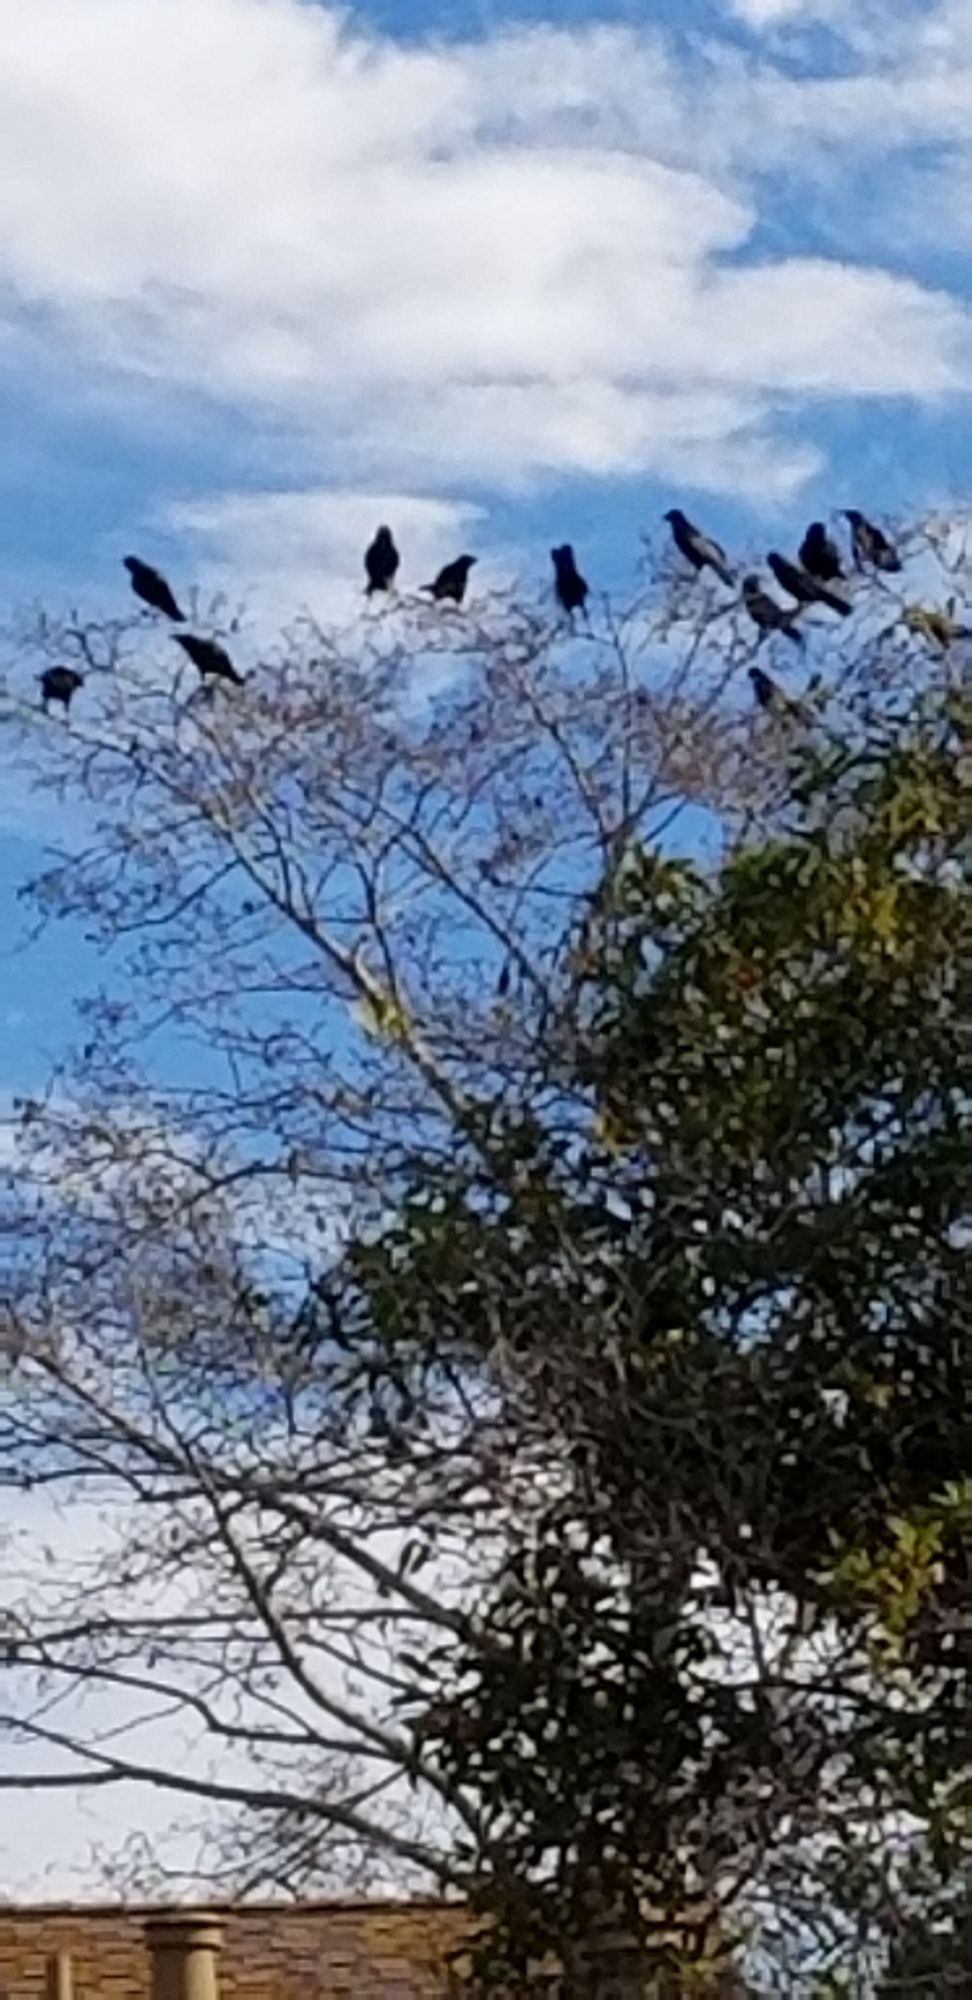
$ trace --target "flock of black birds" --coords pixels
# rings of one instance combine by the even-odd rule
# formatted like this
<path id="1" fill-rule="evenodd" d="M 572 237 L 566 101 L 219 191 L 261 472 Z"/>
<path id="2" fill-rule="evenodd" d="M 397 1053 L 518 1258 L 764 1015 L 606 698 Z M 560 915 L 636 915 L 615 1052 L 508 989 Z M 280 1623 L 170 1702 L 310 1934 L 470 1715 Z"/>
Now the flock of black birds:
<path id="1" fill-rule="evenodd" d="M 170 586 L 164 576 L 151 565 L 134 556 L 127 556 L 124 561 L 134 593 L 148 606 L 174 622 L 183 624 L 187 622 Z M 173 634 L 175 640 L 204 677 L 209 676 L 242 686 L 244 678 L 237 670 L 225 648 L 216 641 L 190 632 Z M 42 707 L 47 710 L 51 702 L 59 704 L 68 712 L 73 697 L 84 684 L 84 674 L 68 665 L 55 665 L 46 669 L 40 677 Z"/>
<path id="2" fill-rule="evenodd" d="M 789 607 L 770 594 L 754 571 L 743 575 L 741 587 L 743 603 L 761 638 L 779 632 L 800 648 L 806 642 L 796 623 L 804 609 L 819 603 L 845 618 L 853 612 L 853 602 L 843 587 L 848 580 L 840 548 L 822 521 L 813 521 L 806 531 L 795 562 L 776 551 L 768 553 L 767 564 L 779 586 L 794 602 Z M 666 513 L 676 547 L 697 573 L 709 568 L 728 586 L 735 585 L 735 573 L 722 546 L 699 530 L 678 507 Z M 846 509 L 844 515 L 849 524 L 851 561 L 858 572 L 870 570 L 896 574 L 902 568 L 901 558 L 888 537 L 858 509 Z M 792 709 L 795 705 L 765 670 L 755 665 L 748 670 L 757 703 L 766 710 Z"/>
<path id="3" fill-rule="evenodd" d="M 847 580 L 841 552 L 822 521 L 809 526 L 795 562 L 773 550 L 766 558 L 773 577 L 794 603 L 789 608 L 772 596 L 753 571 L 742 578 L 742 602 L 762 637 L 778 631 L 799 647 L 805 642 L 795 623 L 806 608 L 820 603 L 845 618 L 854 607 L 842 587 Z M 676 547 L 697 574 L 708 568 L 727 586 L 733 587 L 737 578 L 724 549 L 694 525 L 678 507 L 666 513 Z M 856 569 L 896 572 L 902 568 L 900 557 L 886 535 L 857 509 L 844 510 L 850 526 L 851 557 Z M 178 625 L 188 623 L 168 582 L 157 569 L 133 555 L 124 559 L 133 592 L 147 606 Z M 217 641 L 186 630 L 171 635 L 203 677 L 241 686 L 244 681 L 225 648 Z M 551 550 L 556 600 L 572 623 L 576 612 L 587 618 L 588 583 L 578 569 L 572 546 L 568 542 Z M 380 525 L 364 556 L 367 596 L 390 591 L 402 561 L 389 527 Z M 462 606 L 476 557 L 465 553 L 444 566 L 431 583 L 421 587 L 434 601 Z M 68 665 L 53 665 L 40 674 L 42 706 L 46 712 L 52 702 L 67 710 L 86 677 Z M 766 709 L 793 705 L 767 673 L 755 666 L 749 672 L 757 702 Z"/>

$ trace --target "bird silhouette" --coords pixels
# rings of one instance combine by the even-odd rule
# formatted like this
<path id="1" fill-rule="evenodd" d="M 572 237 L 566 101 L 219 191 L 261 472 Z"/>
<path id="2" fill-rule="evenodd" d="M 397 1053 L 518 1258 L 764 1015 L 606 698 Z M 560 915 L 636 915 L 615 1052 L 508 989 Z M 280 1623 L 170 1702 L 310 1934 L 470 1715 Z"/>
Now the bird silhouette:
<path id="1" fill-rule="evenodd" d="M 589 593 L 589 586 L 577 568 L 573 549 L 570 544 L 565 544 L 550 551 L 555 573 L 555 592 L 559 603 L 573 623 L 573 613 L 579 609 L 586 617 L 586 603 Z"/>
<path id="2" fill-rule="evenodd" d="M 795 629 L 794 622 L 798 613 L 785 608 L 763 589 L 757 575 L 749 574 L 743 578 L 743 601 L 750 616 L 759 629 L 761 639 L 766 633 L 780 632 L 801 648 L 804 644 L 803 635 Z"/>
<path id="3" fill-rule="evenodd" d="M 237 671 L 225 649 L 216 641 L 189 633 L 173 635 L 175 641 L 185 652 L 204 678 L 209 677 L 226 681 L 239 686 L 244 684 L 243 677 Z"/>
<path id="4" fill-rule="evenodd" d="M 858 509 L 848 509 L 843 511 L 850 525 L 853 559 L 858 570 L 870 567 L 886 573 L 896 573 L 902 570 L 901 559 L 893 545 L 881 529 L 871 522 Z"/>
<path id="5" fill-rule="evenodd" d="M 772 712 L 780 706 L 784 698 L 783 691 L 775 680 L 757 665 L 747 669 L 757 703 L 762 709 Z"/>
<path id="6" fill-rule="evenodd" d="M 465 594 L 471 569 L 477 561 L 476 557 L 464 554 L 442 568 L 432 583 L 422 586 L 422 590 L 429 592 L 436 601 L 450 600 L 460 606 Z"/>
<path id="7" fill-rule="evenodd" d="M 365 555 L 364 564 L 368 580 L 366 592 L 369 596 L 377 592 L 385 592 L 391 587 L 400 564 L 400 555 L 389 528 L 383 524 L 378 529 Z"/>
<path id="8" fill-rule="evenodd" d="M 826 584 L 810 575 L 806 570 L 774 551 L 767 556 L 768 564 L 780 586 L 800 604 L 809 605 L 819 602 L 838 612 L 842 616 L 849 616 L 854 608 L 849 601 Z"/>
<path id="9" fill-rule="evenodd" d="M 777 716 L 789 716 L 796 720 L 809 720 L 807 711 L 801 703 L 786 693 L 774 679 L 757 665 L 747 669 L 756 701 L 760 709 Z"/>
<path id="10" fill-rule="evenodd" d="M 689 521 L 681 509 L 673 508 L 668 510 L 664 517 L 670 524 L 673 538 L 678 549 L 698 573 L 708 566 L 729 586 L 734 582 L 734 573 L 730 566 L 724 549 L 711 538 L 705 535 Z"/>
<path id="11" fill-rule="evenodd" d="M 815 521 L 809 525 L 799 550 L 799 561 L 807 573 L 821 581 L 828 582 L 843 578 L 845 574 L 837 544 L 828 534 L 823 522 Z"/>
<path id="12" fill-rule="evenodd" d="M 139 598 L 153 609 L 160 611 L 175 622 L 184 622 L 184 616 L 167 581 L 155 568 L 133 556 L 127 556 L 124 560 L 124 565 L 128 570 L 133 591 Z"/>
<path id="13" fill-rule="evenodd" d="M 67 665 L 56 665 L 44 670 L 39 677 L 41 692 L 41 706 L 46 714 L 52 701 L 59 704 L 68 712 L 74 695 L 84 684 L 84 675 Z"/>

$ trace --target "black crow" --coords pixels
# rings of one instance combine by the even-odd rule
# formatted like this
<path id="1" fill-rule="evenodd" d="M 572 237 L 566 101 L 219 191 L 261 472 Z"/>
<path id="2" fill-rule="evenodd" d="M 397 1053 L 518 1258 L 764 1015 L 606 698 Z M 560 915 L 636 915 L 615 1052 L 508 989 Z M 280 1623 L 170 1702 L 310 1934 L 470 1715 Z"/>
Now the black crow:
<path id="1" fill-rule="evenodd" d="M 124 565 L 129 571 L 132 589 L 138 597 L 152 608 L 161 612 L 176 622 L 184 622 L 184 616 L 167 581 L 155 568 L 133 556 L 124 558 Z"/>
<path id="2" fill-rule="evenodd" d="M 843 578 L 844 574 L 840 552 L 836 543 L 828 534 L 822 521 L 814 521 L 808 527 L 799 551 L 799 560 L 804 569 L 812 576 L 821 581 L 828 582 Z"/>
<path id="3" fill-rule="evenodd" d="M 400 564 L 400 556 L 389 528 L 383 524 L 378 529 L 365 555 L 364 564 L 368 580 L 366 595 L 386 591 L 391 587 Z"/>
<path id="4" fill-rule="evenodd" d="M 244 685 L 243 677 L 238 673 L 225 649 L 216 641 L 190 634 L 173 634 L 175 640 L 185 652 L 204 678 L 208 676 L 238 685 Z"/>
<path id="5" fill-rule="evenodd" d="M 843 510 L 851 528 L 852 551 L 855 565 L 859 571 L 869 566 L 887 573 L 898 573 L 902 568 L 901 559 L 892 544 L 879 527 L 872 523 L 857 509 Z"/>
<path id="6" fill-rule="evenodd" d="M 748 671 L 757 704 L 763 709 L 770 712 L 778 712 L 786 698 L 778 683 L 761 668 L 753 666 Z"/>
<path id="7" fill-rule="evenodd" d="M 73 668 L 63 665 L 57 665 L 44 670 L 39 677 L 42 707 L 46 713 L 51 702 L 60 703 L 67 713 L 74 695 L 84 684 L 84 676 Z"/>
<path id="8" fill-rule="evenodd" d="M 798 613 L 783 607 L 763 589 L 757 575 L 749 574 L 744 577 L 742 587 L 744 604 L 754 622 L 759 628 L 761 637 L 768 632 L 780 631 L 794 643 L 802 647 L 804 643 L 803 635 L 793 628 Z"/>
<path id="9" fill-rule="evenodd" d="M 586 601 L 589 594 L 589 586 L 577 569 L 573 549 L 570 544 L 565 544 L 550 551 L 555 571 L 555 591 L 559 604 L 572 620 L 574 612 L 580 610 L 586 617 Z"/>
<path id="10" fill-rule="evenodd" d="M 436 601 L 450 600 L 460 606 L 464 597 L 471 569 L 477 561 L 476 557 L 465 554 L 442 568 L 432 583 L 421 588 L 430 593 Z"/>
<path id="11" fill-rule="evenodd" d="M 756 701 L 760 708 L 776 716 L 789 716 L 796 720 L 809 721 L 809 715 L 803 705 L 785 692 L 775 680 L 758 666 L 747 669 Z"/>
<path id="12" fill-rule="evenodd" d="M 706 536 L 689 521 L 680 508 L 669 509 L 664 518 L 670 523 L 672 535 L 677 547 L 697 572 L 709 566 L 728 586 L 734 582 L 734 574 L 728 562 L 724 549 L 712 539 Z"/>
<path id="13" fill-rule="evenodd" d="M 767 559 L 768 564 L 780 586 L 800 604 L 809 605 L 819 602 L 838 612 L 842 616 L 850 615 L 853 608 L 850 602 L 839 593 L 830 589 L 827 584 L 815 579 L 807 571 L 776 552 L 770 552 Z"/>

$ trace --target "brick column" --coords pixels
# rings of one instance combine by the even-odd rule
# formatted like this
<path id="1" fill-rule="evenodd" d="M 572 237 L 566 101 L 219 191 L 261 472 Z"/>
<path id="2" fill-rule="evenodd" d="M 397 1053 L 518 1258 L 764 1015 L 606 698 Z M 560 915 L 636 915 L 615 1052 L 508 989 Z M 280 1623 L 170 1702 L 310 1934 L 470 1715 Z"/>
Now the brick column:
<path id="1" fill-rule="evenodd" d="M 149 1918 L 144 1931 L 151 1961 L 151 2000 L 219 2000 L 218 1959 L 222 1947 L 224 1926 L 221 1918 L 209 1912 L 171 1911 Z"/>
<path id="2" fill-rule="evenodd" d="M 74 2000 L 73 1968 L 71 1954 L 66 1950 L 60 1950 L 48 1960 L 47 1995 L 49 2000 Z"/>

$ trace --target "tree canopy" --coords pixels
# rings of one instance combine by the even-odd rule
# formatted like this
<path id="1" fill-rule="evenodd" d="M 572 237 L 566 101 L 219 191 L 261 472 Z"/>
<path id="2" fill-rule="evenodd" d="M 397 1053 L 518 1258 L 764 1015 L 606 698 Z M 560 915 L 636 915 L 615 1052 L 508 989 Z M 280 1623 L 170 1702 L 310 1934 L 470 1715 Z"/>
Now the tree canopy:
<path id="1" fill-rule="evenodd" d="M 88 680 L 66 723 L 27 716 L 12 684 L 10 723 L 77 827 L 30 893 L 39 921 L 78 920 L 106 949 L 106 987 L 84 1006 L 79 1046 L 43 1098 L 21 1106 L 4 1210 L 10 1265 L 0 1429 L 4 1477 L 39 1508 L 62 1491 L 91 1534 L 11 1599 L 3 1625 L 17 1782 L 163 1783 L 222 1809 L 211 1854 L 237 1887 L 308 1887 L 390 1867 L 464 1895 L 485 1921 L 474 1976 L 522 1992 L 547 1953 L 565 1961 L 605 1922 L 699 1979 L 736 1951 L 759 1991 L 836 1993 L 847 1970 L 873 1983 L 900 1928 L 967 1855 L 970 1540 L 967 997 L 972 716 L 958 622 L 966 572 L 955 534 L 928 524 L 903 538 L 904 572 L 858 580 L 850 617 L 809 614 L 805 666 L 728 598 L 720 578 L 653 563 L 630 608 L 599 607 L 580 636 L 535 604 L 499 597 L 452 610 L 392 602 L 340 635 L 302 620 L 243 686 L 186 691 L 135 622 L 41 624 L 30 643 L 43 660 L 84 657 Z M 148 1718 L 161 1701 L 192 1732 L 193 1756 L 175 1773 L 154 1752 Z M 754 707 L 746 671 L 772 654 L 784 698 Z M 915 617 L 950 593 L 946 645 Z M 107 1695 L 126 1721 L 105 1738 L 97 1704 Z M 90 1725 L 63 1698 L 82 1686 L 93 1702 Z"/>

